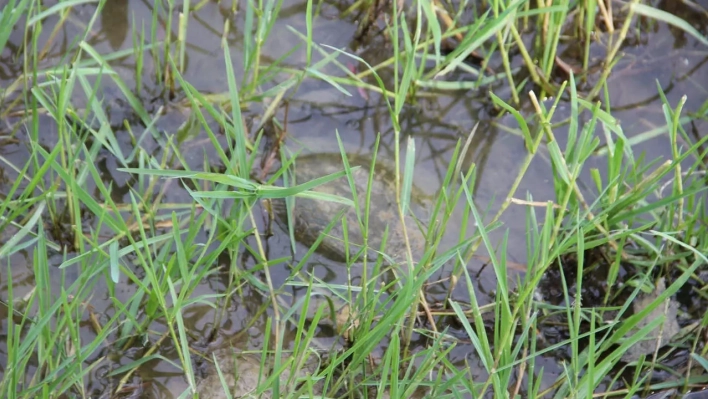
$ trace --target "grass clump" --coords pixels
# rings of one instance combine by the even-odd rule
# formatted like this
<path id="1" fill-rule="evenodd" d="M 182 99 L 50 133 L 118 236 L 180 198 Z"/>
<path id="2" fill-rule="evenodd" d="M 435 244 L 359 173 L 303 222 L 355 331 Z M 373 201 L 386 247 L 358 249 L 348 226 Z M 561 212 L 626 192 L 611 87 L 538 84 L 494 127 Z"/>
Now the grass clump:
<path id="1" fill-rule="evenodd" d="M 635 150 L 641 139 L 626 137 L 610 110 L 607 77 L 619 62 L 624 41 L 643 26 L 633 18 L 640 14 L 700 37 L 685 21 L 634 0 L 619 12 L 603 2 L 561 2 L 535 7 L 523 0 L 480 2 L 473 8 L 422 0 L 403 10 L 393 1 L 389 10 L 377 2 L 354 2 L 343 15 L 368 7 L 356 34 L 363 50 L 357 54 L 314 40 L 320 4 L 306 2 L 304 32 L 289 28 L 304 44 L 304 63 L 291 63 L 296 47 L 266 65 L 264 52 L 282 18 L 285 2 L 248 3 L 241 8 L 243 49 L 236 55 L 227 39 L 235 27 L 225 22 L 221 35 L 226 91 L 206 94 L 188 80 L 189 34 L 194 14 L 207 3 L 155 4 L 148 34 L 143 28 L 132 31 L 133 47 L 105 55 L 91 39 L 105 1 L 98 1 L 87 23 L 74 20 L 71 13 L 91 2 L 71 1 L 48 7 L 26 0 L 8 3 L 0 15 L 0 44 L 14 43 L 13 32 L 23 31 L 22 47 L 11 52 L 23 62 L 23 71 L 3 89 L 0 114 L 11 129 L 10 138 L 25 144 L 26 159 L 0 158 L 13 178 L 3 184 L 0 255 L 8 271 L 3 293 L 5 343 L 0 392 L 4 398 L 46 398 L 139 395 L 146 387 L 139 373 L 157 364 L 184 376 L 181 397 L 224 395 L 240 370 L 236 353 L 253 351 L 241 362 L 257 371 L 249 393 L 274 397 L 316 396 L 341 397 L 606 397 L 673 388 L 685 390 L 708 381 L 692 372 L 704 367 L 702 291 L 707 245 L 704 138 L 692 142 L 684 130 L 684 100 L 672 105 L 659 87 L 670 150 L 668 160 L 647 160 Z M 493 86 L 490 98 L 500 117 L 513 116 L 516 126 L 506 128 L 522 139 L 527 157 L 518 161 L 519 173 L 500 202 L 481 209 L 477 199 L 478 169 L 467 160 L 476 131 L 456 142 L 425 221 L 414 213 L 417 141 L 401 137 L 403 113 L 423 98 Z M 357 198 L 357 168 L 338 134 L 342 170 L 312 180 L 291 182 L 289 171 L 300 155 L 289 153 L 288 106 L 314 77 L 344 95 L 376 96 L 387 113 L 394 138 L 387 154 L 384 134 L 374 140 L 363 202 L 317 190 L 338 179 L 345 180 Z M 331 218 L 312 247 L 302 248 L 292 225 L 280 234 L 291 253 L 271 251 L 267 200 L 318 199 L 354 207 L 354 219 L 342 212 Z M 345 233 L 346 261 L 339 264 L 344 282 L 324 281 L 310 269 L 326 236 L 350 222 L 359 226 L 365 246 L 351 257 Z M 373 231 L 375 164 L 391 156 L 395 217 L 402 230 Z M 511 206 L 525 206 L 526 273 L 515 273 L 508 258 L 511 237 L 501 221 Z M 546 162 L 553 185 L 552 200 L 542 201 L 518 190 L 533 162 Z M 672 302 L 680 294 L 698 296 L 693 308 L 682 306 L 693 327 L 671 335 L 666 325 L 678 323 Z M 488 296 L 469 266 L 485 250 L 497 286 Z M 107 85 L 117 90 L 130 117 L 113 124 L 105 103 Z M 62 28 L 79 31 L 67 54 L 54 58 L 47 53 Z M 569 68 L 557 49 L 571 38 L 583 49 L 580 68 Z M 176 132 L 161 128 L 164 115 L 175 108 L 189 115 Z M 377 27 L 387 40 L 389 51 L 371 56 L 368 42 Z M 608 40 L 602 62 L 592 69 L 590 53 L 598 34 Z M 690 365 L 657 382 L 655 371 L 671 369 L 672 353 Z M 114 61 L 132 58 L 135 88 Z M 146 101 L 146 81 L 163 94 L 157 107 Z M 397 263 L 385 248 L 399 237 L 404 260 Z M 552 376 L 538 366 L 538 359 L 560 360 Z M 424 234 L 425 247 L 417 253 L 413 244 L 417 233 Z M 199 358 L 217 363 L 204 377 Z M 654 346 L 627 359 L 645 339 Z M 380 249 L 368 244 L 376 233 L 385 237 Z M 445 238 L 453 224 L 460 225 L 454 241 Z M 204 137 L 197 158 L 189 144 Z M 24 258 L 29 272 L 21 274 L 14 265 Z M 215 350 L 208 344 L 226 336 L 228 341 Z M 556 115 L 560 103 L 570 106 L 568 115 Z M 106 177 L 101 162 L 110 162 L 113 176 Z M 550 108 L 538 98 L 554 95 Z M 603 94 L 606 108 L 591 101 Z M 50 26 L 53 33 L 48 40 L 41 33 Z M 283 128 L 272 135 L 270 121 Z M 357 73 L 350 60 L 366 67 Z M 592 161 L 604 156 L 602 170 Z"/>

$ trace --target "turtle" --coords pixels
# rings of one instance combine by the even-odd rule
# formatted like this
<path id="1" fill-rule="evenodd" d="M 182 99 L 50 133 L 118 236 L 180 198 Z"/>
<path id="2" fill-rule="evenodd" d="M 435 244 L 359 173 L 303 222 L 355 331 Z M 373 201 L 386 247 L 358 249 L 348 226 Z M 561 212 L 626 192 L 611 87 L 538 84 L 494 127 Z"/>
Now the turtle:
<path id="1" fill-rule="evenodd" d="M 410 246 L 414 262 L 421 258 L 427 239 L 419 227 L 425 225 L 416 220 L 422 216 L 427 205 L 425 192 L 416 187 L 412 187 L 410 204 L 415 216 L 403 215 L 406 232 L 399 216 L 396 193 L 394 168 L 384 161 L 377 161 L 371 183 L 369 203 L 368 247 L 367 256 L 372 259 L 376 259 L 387 228 L 388 230 L 384 252 L 390 260 L 398 263 L 406 260 L 406 235 Z M 270 203 L 276 220 L 286 232 L 291 221 L 296 241 L 310 248 L 329 224 L 342 212 L 346 222 L 349 247 L 345 246 L 342 222 L 337 222 L 321 242 L 317 249 L 320 254 L 333 261 L 342 262 L 357 256 L 364 241 L 355 207 L 331 201 L 297 197 L 292 208 L 292 221 L 288 217 L 286 199 L 272 199 Z M 254 393 L 259 381 L 272 372 L 273 356 L 268 354 L 265 359 L 265 370 L 261 370 L 261 358 L 252 354 L 242 354 L 228 347 L 216 350 L 214 354 L 230 391 L 236 397 Z M 293 164 L 294 185 L 345 170 L 341 153 L 313 153 L 298 156 Z M 363 211 L 366 201 L 372 157 L 346 153 L 350 165 L 359 167 L 351 171 L 357 196 L 356 200 Z M 209 364 L 204 377 L 200 378 L 197 387 L 200 398 L 223 399 L 227 397 L 222 388 L 221 379 L 214 366 Z M 298 384 L 314 375 L 320 366 L 309 356 L 292 380 L 288 368 L 280 375 L 281 387 L 286 387 L 287 393 L 296 393 Z M 331 194 L 354 200 L 348 178 L 343 176 L 325 184 L 315 187 L 313 191 Z M 332 297 L 339 317 L 348 317 L 349 308 Z M 315 294 L 307 314 L 313 313 L 321 302 Z M 316 394 L 323 394 L 322 380 L 318 379 L 313 386 Z M 270 398 L 273 394 L 266 390 L 263 397 Z M 387 390 L 380 394 L 386 399 L 390 396 Z M 289 360 L 288 356 L 282 356 L 281 363 Z M 327 323 L 322 318 L 319 323 Z"/>
<path id="2" fill-rule="evenodd" d="M 262 366 L 261 361 L 261 354 L 241 352 L 233 348 L 225 347 L 212 351 L 230 393 L 230 397 L 224 390 L 221 378 L 214 364 L 207 362 L 205 373 L 198 381 L 196 389 L 200 399 L 225 399 L 231 397 L 238 398 L 255 396 L 256 390 L 274 371 L 274 355 L 268 353 Z M 281 389 L 286 390 L 280 394 L 294 393 L 298 390 L 296 382 L 308 379 L 320 367 L 315 356 L 308 356 L 303 363 L 299 366 L 291 381 L 291 367 L 285 367 L 279 375 L 280 379 Z M 281 365 L 296 360 L 284 354 L 281 358 Z M 268 389 L 258 397 L 270 399 L 274 394 Z M 315 388 L 318 393 L 322 392 L 322 382 L 315 382 Z"/>
<path id="3" fill-rule="evenodd" d="M 292 220 L 288 220 L 286 199 L 273 199 L 271 205 L 278 222 L 284 230 L 288 232 L 288 222 L 292 223 L 295 239 L 310 248 L 329 224 L 342 211 L 346 220 L 348 248 L 344 241 L 344 231 L 342 222 L 337 222 L 315 250 L 330 260 L 342 262 L 352 259 L 360 252 L 364 239 L 355 207 L 332 201 L 297 197 L 292 210 Z M 403 224 L 399 216 L 395 182 L 395 170 L 388 164 L 377 160 L 371 184 L 370 203 L 368 226 L 368 259 L 376 259 L 387 227 L 388 231 L 384 253 L 396 263 L 405 262 L 407 250 Z M 314 153 L 295 157 L 294 164 L 294 183 L 303 183 L 344 170 L 343 161 L 341 153 Z M 351 167 L 360 167 L 352 170 L 352 175 L 358 202 L 362 216 L 364 214 L 371 163 L 371 157 L 357 154 L 346 154 Z M 414 261 L 418 260 L 424 251 L 426 239 L 417 222 L 418 217 L 404 215 L 403 220 Z M 354 200 L 348 177 L 344 176 L 316 187 L 312 191 L 332 194 Z M 413 185 L 411 192 L 411 209 L 422 217 L 426 206 L 425 193 Z"/>
<path id="4" fill-rule="evenodd" d="M 267 379 L 272 377 L 277 373 L 280 385 L 280 397 L 305 397 L 304 395 L 313 394 L 317 397 L 325 397 L 325 378 L 318 374 L 323 370 L 329 356 L 322 352 L 318 354 L 311 350 L 302 353 L 300 358 L 282 352 L 277 371 L 275 367 L 276 355 L 272 353 L 242 352 L 235 348 L 225 347 L 212 352 L 218 368 L 211 362 L 212 356 L 206 356 L 207 361 L 203 368 L 204 372 L 197 378 L 196 391 L 201 399 L 249 398 L 254 397 L 269 399 L 276 397 L 270 388 L 257 395 L 259 387 L 268 383 Z M 388 387 L 378 393 L 378 386 L 362 385 L 346 394 L 356 397 L 380 397 L 386 399 L 392 397 Z M 416 398 L 424 397 L 427 388 L 418 388 L 411 397 Z M 352 370 L 350 375 L 358 381 L 362 381 L 365 375 Z M 227 394 L 222 383 L 222 376 L 229 393 Z M 371 375 L 373 369 L 366 372 Z M 363 395 L 366 390 L 367 396 Z"/>

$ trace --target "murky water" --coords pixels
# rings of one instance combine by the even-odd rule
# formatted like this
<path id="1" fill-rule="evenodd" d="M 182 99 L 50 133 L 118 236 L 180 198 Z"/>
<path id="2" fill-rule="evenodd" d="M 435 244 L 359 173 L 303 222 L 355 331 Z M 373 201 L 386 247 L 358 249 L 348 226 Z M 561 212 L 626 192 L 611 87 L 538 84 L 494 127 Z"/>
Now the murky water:
<path id="1" fill-rule="evenodd" d="M 476 206 L 497 208 L 510 188 L 526 152 L 522 138 L 508 131 L 517 125 L 511 116 L 499 120 L 492 115 L 488 91 L 508 93 L 502 83 L 475 91 L 453 92 L 423 98 L 406 107 L 401 116 L 401 139 L 413 138 L 416 145 L 416 184 L 431 195 L 437 193 L 457 140 L 465 139 L 475 124 L 480 123 L 465 163 L 476 163 L 479 172 L 476 193 Z M 626 54 L 608 80 L 612 114 L 620 120 L 626 136 L 635 137 L 665 124 L 656 87 L 662 87 L 670 103 L 675 105 L 684 94 L 687 98 L 685 109 L 691 112 L 701 107 L 708 97 L 708 49 L 683 32 L 657 22 L 628 41 L 622 50 Z M 336 130 L 350 152 L 371 153 L 377 133 L 381 133 L 380 157 L 393 160 L 394 136 L 387 108 L 379 95 L 349 88 L 350 97 L 319 80 L 307 78 L 288 102 L 289 147 L 297 148 L 299 142 L 307 149 L 336 149 Z M 208 2 L 189 16 L 184 76 L 201 93 L 223 93 L 227 85 L 224 53 L 221 46 L 224 25 L 231 30 L 226 38 L 238 80 L 243 76 L 243 13 L 232 14 L 230 2 Z M 138 0 L 112 0 L 107 3 L 89 42 L 99 53 L 105 55 L 132 47 L 135 32 L 151 30 L 152 3 Z M 156 65 L 146 56 L 138 98 L 151 115 L 162 105 L 167 110 L 156 125 L 158 131 L 172 133 L 185 121 L 189 112 L 169 104 L 168 91 L 156 78 Z M 292 31 L 305 32 L 305 1 L 287 1 L 261 56 L 265 65 L 304 42 Z M 245 301 L 234 301 L 218 329 L 222 338 L 244 333 L 251 347 L 258 347 L 266 321 L 262 319 L 248 326 L 263 300 L 260 294 L 246 290 Z M 356 27 L 355 22 L 338 17 L 344 5 L 324 1 L 314 24 L 314 42 L 350 50 Z M 70 48 L 72 38 L 79 34 L 96 8 L 91 3 L 74 9 L 54 40 L 49 41 L 50 28 L 57 18 L 48 18 L 40 42 L 40 49 L 46 42 L 48 55 L 40 68 L 51 68 Z M 103 78 L 102 95 L 109 120 L 126 155 L 133 147 L 122 121 L 127 119 L 137 136 L 143 126 L 115 85 Z M 543 150 L 532 164 L 515 197 L 522 198 L 529 192 L 537 202 L 554 198 L 548 155 Z M 162 399 L 181 393 L 186 385 L 180 374 L 165 362 L 154 362 L 139 377 L 154 382 L 149 391 Z M 525 264 L 524 207 L 511 205 L 502 220 L 509 232 L 508 260 Z M 7 164 L 23 165 L 26 158 L 26 135 L 18 134 L 0 147 L 3 159 L 0 191 L 7 192 L 16 176 Z M 130 176 L 115 170 L 121 165 L 107 152 L 97 164 L 105 182 L 111 182 L 115 201 L 129 203 Z M 0 87 L 7 87 L 21 77 L 22 69 L 15 57 L 22 39 L 18 29 L 0 56 Z M 11 258 L 15 297 L 25 295 L 33 288 L 32 251 L 22 251 Z M 210 144 L 203 133 L 180 144 L 191 167 L 199 169 Z M 188 326 L 196 334 L 206 334 L 213 326 L 213 309 L 196 306 L 184 316 Z M 708 17 L 676 2 L 666 1 L 658 4 L 688 20 L 705 35 Z M 634 149 L 645 152 L 648 159 L 671 155 L 667 134 L 662 133 Z M 136 84 L 134 56 L 128 55 L 110 62 L 113 68 L 132 88 Z M 112 315 L 115 306 L 102 287 L 96 287 L 93 305 L 98 315 Z M 56 125 L 48 115 L 41 116 L 41 144 L 49 149 L 57 139 Z M 226 277 L 215 273 L 202 283 L 195 295 L 224 291 Z M 390 52 L 384 41 L 377 39 L 358 52 L 365 58 Z M 268 242 L 272 257 L 287 255 L 288 239 L 277 235 Z M 184 203 L 191 197 L 175 183 L 165 197 L 165 202 Z M 452 360 L 475 363 L 472 346 L 458 345 Z M 140 144 L 159 159 L 163 142 L 150 136 Z M 305 64 L 305 48 L 299 48 L 285 62 L 297 70 Z M 553 357 L 542 359 L 547 379 L 562 371 Z M 477 282 L 482 293 L 495 285 L 493 273 L 487 269 Z M 20 119 L 19 112 L 8 115 L 0 129 L 4 137 Z M 695 122 L 685 127 L 688 133 L 700 138 L 708 129 L 708 124 Z M 117 300 L 128 299 L 136 287 L 126 285 L 115 287 Z M 104 391 L 100 370 L 87 381 L 94 392 Z M 260 115 L 265 105 L 252 102 L 244 112 L 247 117 Z M 160 20 L 155 28 L 155 40 L 165 39 L 165 20 Z M 448 247 L 456 238 L 460 227 L 452 225 L 446 236 Z M 570 114 L 569 105 L 561 102 L 558 112 L 559 121 Z M 593 44 L 593 54 L 604 55 L 604 41 Z M 336 275 L 338 266 L 318 258 L 326 267 L 327 272 Z M 278 269 L 282 274 L 273 276 L 277 284 L 287 277 L 286 269 Z M 483 264 L 476 259 L 467 267 L 475 273 Z M 342 57 L 341 61 L 355 68 L 364 67 Z M 590 160 L 603 169 L 605 157 Z M 1 293 L 7 293 L 7 279 L 2 279 Z M 253 260 L 244 256 L 244 267 L 252 266 Z M 78 273 L 68 268 L 67 280 Z M 562 142 L 563 127 L 555 131 Z M 175 357 L 166 348 L 162 356 Z M 60 271 L 51 276 L 61 282 Z M 116 362 L 127 363 L 130 355 Z M 4 241 L 13 232 L 3 232 Z M 9 95 L 9 100 L 18 97 L 16 92 Z M 696 2 L 708 8 L 708 1 Z M 491 69 L 502 70 L 496 62 Z M 62 256 L 54 257 L 58 266 Z M 324 72 L 339 73 L 335 68 Z M 590 64 L 600 64 L 597 57 Z M 82 99 L 73 101 L 80 106 Z"/>

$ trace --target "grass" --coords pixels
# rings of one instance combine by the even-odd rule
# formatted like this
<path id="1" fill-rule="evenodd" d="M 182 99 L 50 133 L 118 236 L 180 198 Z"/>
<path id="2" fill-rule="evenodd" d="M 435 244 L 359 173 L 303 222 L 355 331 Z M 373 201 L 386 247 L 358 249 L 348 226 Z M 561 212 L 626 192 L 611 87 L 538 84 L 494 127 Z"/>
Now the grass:
<path id="1" fill-rule="evenodd" d="M 289 61 L 296 48 L 265 65 L 263 55 L 286 1 L 238 3 L 243 47 L 237 55 L 228 39 L 234 27 L 225 23 L 221 39 L 228 85 L 224 93 L 202 93 L 185 79 L 192 12 L 206 2 L 160 3 L 153 10 L 150 27 L 133 26 L 130 49 L 104 54 L 91 42 L 104 1 L 65 1 L 49 7 L 32 0 L 11 1 L 0 12 L 0 46 L 23 71 L 0 91 L 0 114 L 11 132 L 3 137 L 24 143 L 27 159 L 0 157 L 7 174 L 0 203 L 1 258 L 7 266 L 3 294 L 5 343 L 0 395 L 7 398 L 94 397 L 96 387 L 110 385 L 108 396 L 138 394 L 145 388 L 138 374 L 156 363 L 185 377 L 180 397 L 192 397 L 200 383 L 194 363 L 212 332 L 196 331 L 189 319 L 194 312 L 212 312 L 214 330 L 250 298 L 260 298 L 258 309 L 250 309 L 242 330 L 263 329 L 256 395 L 271 390 L 274 397 L 328 396 L 408 398 L 423 392 L 430 397 L 625 397 L 668 388 L 687 389 L 708 383 L 696 370 L 705 371 L 705 313 L 691 312 L 692 327 L 673 340 L 672 348 L 645 354 L 627 365 L 621 356 L 665 323 L 663 317 L 640 323 L 679 291 L 705 298 L 699 276 L 707 263 L 705 138 L 693 139 L 685 130 L 686 123 L 705 118 L 705 105 L 692 115 L 684 111 L 685 99 L 672 105 L 658 85 L 665 125 L 647 135 L 627 137 L 612 112 L 607 78 L 618 63 L 626 38 L 644 28 L 635 15 L 674 26 L 705 44 L 705 39 L 682 19 L 633 0 L 622 11 L 597 1 L 567 2 L 488 1 L 470 4 L 467 12 L 433 0 L 418 0 L 402 14 L 396 8 L 366 15 L 357 33 L 364 37 L 381 27 L 391 46 L 387 54 L 352 53 L 312 39 L 322 4 L 307 2 L 304 33 L 292 28 L 305 50 L 304 64 Z M 519 162 L 518 176 L 497 207 L 479 208 L 475 201 L 476 165 L 465 163 L 475 132 L 457 143 L 424 227 L 426 250 L 417 254 L 410 243 L 419 225 L 409 222 L 403 231 L 406 259 L 394 280 L 381 278 L 389 268 L 387 254 L 365 245 L 357 259 L 349 259 L 346 284 L 323 282 L 306 271 L 322 239 L 295 257 L 270 258 L 262 209 L 264 200 L 283 198 L 318 198 L 355 206 L 357 221 L 335 216 L 322 234 L 342 223 L 357 223 L 368 233 L 372 205 L 312 190 L 322 184 L 343 177 L 355 188 L 353 171 L 341 140 L 342 171 L 312 181 L 287 184 L 289 167 L 298 161 L 261 129 L 270 118 L 281 115 L 304 81 L 321 80 L 348 97 L 356 90 L 378 98 L 388 112 L 393 130 L 397 217 L 404 222 L 410 214 L 416 174 L 416 141 L 401 137 L 401 114 L 423 98 L 470 90 L 489 90 L 493 107 L 516 122 L 505 129 L 522 139 L 528 155 Z M 176 134 L 159 130 L 160 112 L 146 105 L 145 80 L 178 99 L 191 116 Z M 507 256 L 510 236 L 501 220 L 511 205 L 525 207 L 527 273 L 513 274 Z M 541 202 L 519 189 L 532 162 L 541 160 L 550 166 L 554 200 Z M 484 248 L 498 285 L 489 304 L 466 266 Z M 114 86 L 134 117 L 113 127 L 103 102 L 105 85 Z M 643 141 L 661 133 L 671 144 L 669 159 L 647 160 L 636 150 Z M 558 57 L 558 47 L 574 39 L 584 55 L 577 73 Z M 659 382 L 651 377 L 653 369 L 671 370 L 670 357 L 680 347 L 688 367 Z M 185 143 L 194 132 L 210 146 L 198 163 L 190 158 Z M 267 144 L 275 146 L 276 165 L 264 179 L 255 178 Z M 544 296 L 544 277 L 557 275 L 563 298 L 558 304 Z M 62 30 L 80 32 L 60 56 L 48 55 Z M 134 59 L 134 89 L 111 62 L 127 57 Z M 556 354 L 563 360 L 556 375 L 546 375 L 535 360 Z M 437 306 L 427 284 L 441 276 L 446 282 L 441 306 Z M 336 319 L 338 339 L 323 339 L 318 332 L 325 319 Z M 601 64 L 591 65 L 595 36 L 606 40 Z M 443 243 L 443 235 L 455 218 L 462 231 L 454 243 Z M 599 273 L 607 284 L 599 298 L 584 297 L 598 284 L 589 277 Z M 656 292 L 650 306 L 630 312 L 636 297 Z M 379 2 L 352 2 L 346 13 L 372 9 Z M 115 180 L 105 178 L 97 164 L 110 158 Z M 80 22 L 72 12 L 97 7 L 87 22 Z M 321 366 L 304 376 L 296 373 L 312 358 Z M 363 263 L 361 280 L 353 283 L 350 272 L 357 262 Z M 245 121 L 256 112 L 261 118 L 250 136 Z M 168 202 L 174 190 L 190 194 L 184 202 Z M 286 264 L 292 271 L 281 287 L 276 281 Z M 266 369 L 293 371 L 285 382 Z M 292 287 L 305 287 L 306 295 L 289 300 Z M 554 341 L 545 336 L 550 326 L 562 332 Z M 566 117 L 556 115 L 560 103 L 571 108 Z M 665 292 L 655 290 L 659 277 L 666 279 Z M 372 162 L 381 162 L 377 138 Z M 360 72 L 349 68 L 352 60 L 366 67 Z M 606 164 L 601 170 L 591 164 L 599 156 Z M 350 317 L 336 318 L 345 303 Z M 104 308 L 95 308 L 94 299 L 108 300 Z M 475 355 L 458 362 L 460 350 Z M 495 74 L 486 71 L 493 62 L 500 68 Z M 443 47 L 450 40 L 458 41 L 450 51 Z M 26 274 L 16 268 L 26 258 Z M 291 247 L 300 250 L 290 229 Z M 216 280 L 219 290 L 204 289 Z M 553 95 L 553 104 L 538 100 Z"/>

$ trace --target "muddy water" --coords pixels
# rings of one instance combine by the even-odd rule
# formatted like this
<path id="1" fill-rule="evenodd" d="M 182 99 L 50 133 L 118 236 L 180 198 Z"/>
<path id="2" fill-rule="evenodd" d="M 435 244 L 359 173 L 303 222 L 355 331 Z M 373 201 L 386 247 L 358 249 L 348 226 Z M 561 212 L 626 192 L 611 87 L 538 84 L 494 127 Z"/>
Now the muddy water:
<path id="1" fill-rule="evenodd" d="M 526 152 L 522 139 L 511 131 L 517 126 L 511 117 L 496 119 L 491 111 L 488 89 L 504 97 L 508 90 L 502 83 L 481 90 L 446 93 L 424 98 L 405 107 L 401 117 L 402 139 L 413 138 L 416 144 L 416 184 L 432 195 L 438 191 L 456 142 L 467 137 L 475 124 L 480 123 L 465 163 L 476 163 L 479 175 L 475 194 L 476 206 L 496 210 L 510 188 Z M 620 120 L 626 136 L 635 137 L 665 124 L 655 85 L 662 87 L 672 105 L 687 94 L 686 111 L 696 111 L 708 97 L 707 88 L 702 82 L 708 82 L 708 50 L 686 34 L 658 22 L 634 38 L 622 49 L 626 55 L 608 81 L 612 114 Z M 381 133 L 380 157 L 393 160 L 394 136 L 387 109 L 380 96 L 350 88 L 350 97 L 321 81 L 307 78 L 288 103 L 288 129 L 291 136 L 288 145 L 304 144 L 305 148 L 336 147 L 335 129 L 339 133 L 348 151 L 362 154 L 371 153 L 377 133 Z M 226 40 L 239 82 L 243 74 L 243 13 L 231 13 L 231 2 L 206 2 L 201 9 L 189 15 L 184 76 L 201 93 L 222 93 L 227 84 L 221 38 L 225 24 L 231 28 Z M 133 0 L 108 1 L 89 43 L 102 55 L 133 47 L 132 33 L 143 28 L 150 32 L 152 2 Z M 359 55 L 370 60 L 391 50 L 380 37 L 363 46 L 352 42 L 356 27 L 351 19 L 340 19 L 339 14 L 347 5 L 324 2 L 314 23 L 314 42 L 345 49 L 357 48 Z M 165 113 L 156 124 L 159 131 L 172 132 L 185 121 L 188 112 L 170 103 L 167 89 L 155 78 L 156 65 L 146 56 L 138 97 L 150 114 L 165 105 Z M 266 65 L 302 43 L 291 31 L 305 32 L 305 2 L 287 0 L 261 56 Z M 254 292 L 245 292 L 246 301 L 233 303 L 227 316 L 218 327 L 221 340 L 243 332 L 251 347 L 259 347 L 266 320 L 261 319 L 246 327 L 264 299 Z M 104 79 L 102 88 L 107 116 L 126 154 L 133 146 L 121 122 L 128 120 L 137 135 L 142 125 L 114 84 Z M 73 52 L 69 44 L 95 9 L 93 4 L 78 7 L 47 48 L 48 55 L 39 68 L 55 66 L 63 54 Z M 529 193 L 537 202 L 554 198 L 547 153 L 542 151 L 532 164 L 515 197 L 524 199 Z M 158 362 L 142 372 L 141 378 L 153 381 L 151 392 L 159 398 L 176 397 L 186 386 L 181 376 L 166 362 Z M 512 205 L 502 219 L 509 232 L 508 260 L 524 265 L 525 259 L 524 208 Z M 0 190 L 6 193 L 16 177 L 8 164 L 23 165 L 27 155 L 24 134 L 0 146 L 0 154 L 4 157 Z M 101 156 L 97 165 L 105 181 L 113 185 L 117 202 L 129 202 L 130 177 L 115 170 L 122 165 L 108 153 Z M 11 258 L 15 297 L 23 295 L 33 289 L 32 251 L 22 251 Z M 20 78 L 21 69 L 14 57 L 22 37 L 15 31 L 0 56 L 0 86 L 6 87 Z M 213 326 L 213 311 L 208 307 L 196 308 L 184 315 L 186 323 L 195 334 L 206 334 Z M 210 145 L 203 132 L 182 142 L 184 155 L 198 169 Z M 660 133 L 634 150 L 646 152 L 648 159 L 669 155 L 668 137 Z M 132 89 L 136 83 L 134 56 L 125 56 L 110 63 Z M 706 35 L 706 19 L 669 1 L 661 3 L 689 21 Z M 115 308 L 98 281 L 93 304 L 99 314 L 111 315 Z M 49 149 L 57 139 L 56 124 L 45 114 L 40 117 L 44 133 L 39 142 Z M 223 276 L 211 275 L 194 295 L 223 292 L 226 282 Z M 482 375 L 482 371 L 474 371 L 475 357 L 471 346 L 460 345 L 452 356 L 455 362 L 468 361 L 473 367 L 472 375 Z M 288 239 L 277 235 L 268 242 L 271 257 L 287 255 Z M 337 279 L 338 265 L 316 257 L 312 262 L 320 265 L 321 278 Z M 560 371 L 556 358 L 539 358 L 549 382 Z M 189 194 L 173 185 L 164 201 L 177 203 L 189 201 Z M 159 159 L 164 143 L 151 136 L 140 144 Z M 482 273 L 476 287 L 483 293 L 496 284 L 491 269 Z M 304 66 L 305 54 L 302 48 L 285 60 L 294 69 Z M 96 373 L 87 380 L 91 391 L 103 392 L 106 382 Z M 599 65 L 605 44 L 601 41 L 593 44 L 591 64 Z M 129 298 L 136 287 L 119 284 L 115 294 L 119 300 Z M 708 131 L 705 122 L 684 126 L 696 138 Z M 265 106 L 252 102 L 244 112 L 248 118 L 261 114 Z M 451 225 L 443 246 L 452 245 L 461 227 Z M 20 118 L 10 115 L 0 130 L 4 136 Z M 166 38 L 164 16 L 155 29 L 157 41 Z M 569 105 L 561 101 L 557 114 L 560 121 L 570 113 Z M 568 62 L 573 49 L 565 46 L 558 53 Z M 274 278 L 276 284 L 282 283 L 288 274 L 284 268 Z M 474 273 L 483 262 L 475 260 L 467 266 Z M 563 148 L 563 126 L 555 130 Z M 51 18 L 46 21 L 45 32 L 58 22 Z M 364 67 L 345 59 L 340 60 L 355 69 Z M 253 260 L 244 256 L 243 267 L 253 266 Z M 603 169 L 605 158 L 590 160 Z M 40 47 L 50 39 L 48 33 L 42 33 Z M 525 99 L 523 107 L 529 117 L 532 109 Z M 162 355 L 172 358 L 176 355 L 168 349 Z M 336 74 L 341 72 L 327 67 L 324 72 Z M 79 97 L 73 101 L 78 107 L 85 100 Z M 68 268 L 66 280 L 70 283 L 72 271 Z M 51 276 L 62 282 L 59 271 Z M 0 290 L 7 293 L 6 278 Z M 491 68 L 501 71 L 496 60 Z M 3 241 L 13 233 L 3 232 Z M 0 343 L 0 357 L 6 355 Z M 62 256 L 55 256 L 58 265 Z M 482 296 L 481 303 L 490 299 Z"/>

